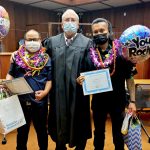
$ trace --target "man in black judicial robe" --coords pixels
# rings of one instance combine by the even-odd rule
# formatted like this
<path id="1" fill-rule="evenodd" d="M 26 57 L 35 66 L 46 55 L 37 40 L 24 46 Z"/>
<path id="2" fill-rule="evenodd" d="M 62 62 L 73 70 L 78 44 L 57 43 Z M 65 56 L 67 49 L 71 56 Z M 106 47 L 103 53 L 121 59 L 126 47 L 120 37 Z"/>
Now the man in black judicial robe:
<path id="1" fill-rule="evenodd" d="M 50 105 L 48 123 L 49 134 L 50 134 L 52 138 L 56 143 L 56 150 L 65 150 L 66 148 L 65 144 L 69 144 L 70 148 L 76 146 L 75 150 L 84 150 L 85 148 L 87 139 L 91 137 L 91 133 L 90 110 L 90 102 L 88 96 L 83 96 L 83 92 L 81 86 L 77 84 L 76 80 L 77 78 L 83 70 L 82 61 L 85 51 L 89 47 L 90 43 L 90 39 L 85 37 L 81 33 L 77 33 L 77 29 L 79 28 L 79 18 L 77 14 L 71 9 L 67 9 L 62 16 L 62 28 L 64 33 L 49 38 L 44 41 L 44 44 L 47 49 L 47 53 L 51 56 L 52 62 L 52 89 L 50 95 Z"/>

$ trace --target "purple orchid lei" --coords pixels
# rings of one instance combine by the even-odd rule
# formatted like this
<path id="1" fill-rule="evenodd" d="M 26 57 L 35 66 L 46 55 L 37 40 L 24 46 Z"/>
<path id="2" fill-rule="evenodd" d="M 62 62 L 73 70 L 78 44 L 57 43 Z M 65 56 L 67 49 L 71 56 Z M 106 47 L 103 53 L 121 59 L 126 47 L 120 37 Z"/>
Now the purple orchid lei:
<path id="1" fill-rule="evenodd" d="M 118 54 L 119 56 L 119 53 L 120 43 L 117 39 L 113 41 L 114 46 L 115 46 L 114 50 L 113 51 L 113 48 L 109 50 L 108 54 L 107 55 L 107 56 L 103 62 L 103 64 L 102 66 L 102 62 L 101 62 L 97 52 L 95 48 L 91 47 L 93 48 L 90 48 L 90 57 L 92 61 L 93 62 L 95 67 L 98 69 L 104 68 L 103 67 L 104 65 L 106 69 L 107 68 L 113 63 L 114 57 L 114 51 L 115 49 L 116 53 L 116 58 Z"/>
<path id="2" fill-rule="evenodd" d="M 45 49 L 43 48 L 42 48 L 33 55 L 29 54 L 27 50 L 26 51 L 24 44 L 22 47 L 21 45 L 15 56 L 15 60 L 16 64 L 27 71 L 29 71 L 33 72 L 38 70 L 40 71 L 43 66 L 44 66 L 46 61 L 47 61 L 48 57 L 49 56 L 45 53 Z"/>

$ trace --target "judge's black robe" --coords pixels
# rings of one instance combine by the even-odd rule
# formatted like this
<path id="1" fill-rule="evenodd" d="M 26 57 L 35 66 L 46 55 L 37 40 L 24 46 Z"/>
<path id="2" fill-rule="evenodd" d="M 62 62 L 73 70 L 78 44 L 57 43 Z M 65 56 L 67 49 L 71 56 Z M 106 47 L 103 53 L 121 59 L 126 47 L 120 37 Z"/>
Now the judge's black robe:
<path id="1" fill-rule="evenodd" d="M 82 63 L 85 52 L 88 48 L 90 44 L 90 39 L 86 37 L 79 33 L 75 37 L 72 42 L 68 47 L 65 42 L 64 34 L 63 33 L 56 36 L 49 38 L 44 41 L 45 45 L 44 45 L 47 49 L 47 53 L 51 56 L 52 62 L 52 89 L 50 93 L 50 105 L 48 121 L 48 125 L 49 133 L 54 141 L 60 144 L 64 144 L 69 143 L 69 146 L 72 147 L 84 140 L 91 138 L 91 132 L 90 111 L 90 105 L 89 96 L 83 96 L 83 92 L 82 87 L 76 83 L 76 79 L 84 69 L 83 63 Z"/>

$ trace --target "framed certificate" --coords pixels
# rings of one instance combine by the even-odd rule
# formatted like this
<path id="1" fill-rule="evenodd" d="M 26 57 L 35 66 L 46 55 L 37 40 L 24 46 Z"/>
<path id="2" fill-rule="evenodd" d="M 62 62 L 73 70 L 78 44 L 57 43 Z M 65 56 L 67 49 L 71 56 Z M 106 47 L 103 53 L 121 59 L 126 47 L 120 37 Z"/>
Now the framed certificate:
<path id="1" fill-rule="evenodd" d="M 85 95 L 87 95 L 99 93 L 110 91 L 112 91 L 113 90 L 110 76 L 109 69 L 103 69 L 94 71 L 86 72 L 80 74 L 81 76 L 85 76 L 85 80 L 84 80 L 82 85 L 83 89 L 84 96 Z"/>

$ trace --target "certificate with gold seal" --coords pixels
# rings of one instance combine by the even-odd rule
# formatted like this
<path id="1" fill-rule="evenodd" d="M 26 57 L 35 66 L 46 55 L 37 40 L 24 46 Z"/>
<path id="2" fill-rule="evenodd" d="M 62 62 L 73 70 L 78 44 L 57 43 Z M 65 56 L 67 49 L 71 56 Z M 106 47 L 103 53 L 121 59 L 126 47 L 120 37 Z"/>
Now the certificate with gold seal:
<path id="1" fill-rule="evenodd" d="M 85 80 L 84 80 L 82 85 L 83 89 L 83 90 L 84 95 L 87 95 L 99 93 L 111 91 L 113 90 L 110 76 L 109 69 L 102 69 L 100 70 L 92 71 L 81 73 L 80 75 L 85 77 Z"/>

